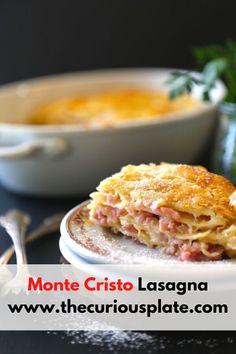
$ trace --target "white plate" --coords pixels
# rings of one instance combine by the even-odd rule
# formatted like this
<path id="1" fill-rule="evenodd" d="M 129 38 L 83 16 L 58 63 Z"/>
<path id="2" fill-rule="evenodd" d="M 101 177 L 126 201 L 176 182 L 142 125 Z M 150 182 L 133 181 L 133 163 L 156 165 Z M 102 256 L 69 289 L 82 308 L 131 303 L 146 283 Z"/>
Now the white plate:
<path id="1" fill-rule="evenodd" d="M 61 223 L 61 235 L 64 243 L 69 250 L 76 256 L 81 258 L 90 263 L 123 264 L 149 264 L 159 268 L 164 271 L 175 272 L 181 271 L 181 273 L 190 272 L 202 274 L 202 272 L 212 273 L 212 275 L 218 274 L 218 276 L 236 276 L 236 260 L 228 260 L 209 262 L 186 262 L 180 261 L 175 257 L 166 255 L 159 249 L 149 249 L 144 245 L 135 242 L 131 239 L 126 237 L 112 234 L 106 229 L 101 227 L 79 222 L 71 222 L 82 210 L 86 210 L 87 201 L 74 208 L 66 214 Z"/>
<path id="2" fill-rule="evenodd" d="M 64 258 L 72 265 L 78 268 L 82 267 L 81 266 L 89 264 L 86 260 L 80 257 L 69 249 L 62 237 L 60 237 L 59 241 L 59 245 L 60 251 Z"/>

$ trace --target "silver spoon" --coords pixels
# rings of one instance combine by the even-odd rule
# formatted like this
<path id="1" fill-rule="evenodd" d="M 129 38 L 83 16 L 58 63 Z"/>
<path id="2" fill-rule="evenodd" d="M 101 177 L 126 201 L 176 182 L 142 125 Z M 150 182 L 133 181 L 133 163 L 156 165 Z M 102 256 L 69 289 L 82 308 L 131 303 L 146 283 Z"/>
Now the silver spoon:
<path id="1" fill-rule="evenodd" d="M 28 268 L 22 266 L 27 265 L 27 259 L 26 255 L 24 239 L 25 237 L 26 229 L 30 222 L 30 218 L 28 214 L 25 213 L 18 210 L 11 210 L 4 215 L 0 217 L 0 224 L 7 232 L 11 238 L 13 242 L 15 250 L 16 255 L 17 271 L 15 277 L 4 284 L 4 287 L 2 288 L 4 295 L 10 291 L 16 293 L 20 292 L 25 281 L 28 275 Z M 3 268 L 1 272 L 4 272 Z"/>
<path id="2" fill-rule="evenodd" d="M 47 218 L 33 231 L 25 238 L 25 243 L 27 244 L 32 242 L 44 236 L 46 236 L 51 233 L 58 231 L 61 221 L 64 216 L 64 213 L 57 213 Z M 7 264 L 14 253 L 14 246 L 10 246 L 2 255 L 0 258 L 0 265 Z"/>
<path id="3" fill-rule="evenodd" d="M 18 210 L 9 210 L 5 215 L 0 217 L 0 224 L 7 232 L 10 236 L 13 242 L 15 251 L 16 253 L 16 259 L 17 267 L 19 267 L 24 264 L 27 264 L 27 260 L 25 248 L 25 243 L 24 241 L 25 237 L 26 229 L 30 222 L 30 216 L 27 214 Z"/>

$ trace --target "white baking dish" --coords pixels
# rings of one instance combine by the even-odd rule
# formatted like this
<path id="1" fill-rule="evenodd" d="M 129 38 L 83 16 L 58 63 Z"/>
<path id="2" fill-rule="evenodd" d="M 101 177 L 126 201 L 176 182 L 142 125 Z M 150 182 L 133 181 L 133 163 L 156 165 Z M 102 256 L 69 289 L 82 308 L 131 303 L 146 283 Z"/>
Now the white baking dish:
<path id="1" fill-rule="evenodd" d="M 131 123 L 118 127 L 86 130 L 76 126 L 32 126 L 24 124 L 11 124 L 15 119 L 24 118 L 37 106 L 60 97 L 76 94 L 94 92 L 118 88 L 133 87 L 149 88 L 167 90 L 166 82 L 171 70 L 167 69 L 119 69 L 59 75 L 36 79 L 14 84 L 6 85 L 0 88 L 0 119 L 8 120 L 10 124 L 0 124 L 0 179 L 3 185 L 13 191 L 25 194 L 42 196 L 86 194 L 94 189 L 101 179 L 120 169 L 121 166 L 129 163 L 154 162 L 166 161 L 171 162 L 193 163 L 199 156 L 205 147 L 213 127 L 218 102 L 224 97 L 224 86 L 219 82 L 214 89 L 212 103 L 203 106 L 193 112 L 175 113 L 161 120 L 148 120 Z M 193 94 L 197 99 L 200 94 L 200 88 L 194 90 Z"/>

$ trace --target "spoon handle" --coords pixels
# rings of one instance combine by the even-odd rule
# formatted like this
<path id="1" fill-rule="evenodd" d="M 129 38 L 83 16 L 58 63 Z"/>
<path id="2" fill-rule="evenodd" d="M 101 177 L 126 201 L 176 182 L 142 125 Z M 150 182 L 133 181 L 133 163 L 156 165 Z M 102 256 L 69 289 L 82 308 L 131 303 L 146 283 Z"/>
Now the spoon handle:
<path id="1" fill-rule="evenodd" d="M 11 238 L 13 242 L 15 250 L 16 256 L 17 269 L 19 270 L 21 265 L 26 264 L 27 264 L 27 260 L 24 241 L 26 229 L 29 223 L 30 223 L 30 219 L 29 215 L 23 212 L 16 210 L 9 210 L 11 211 L 7 212 L 4 216 L 0 217 L 0 223 L 2 227 L 4 227 Z"/>
<path id="2" fill-rule="evenodd" d="M 27 244 L 32 242 L 42 237 L 46 236 L 59 230 L 60 225 L 61 221 L 64 216 L 64 212 L 60 213 L 58 213 L 51 216 L 47 218 L 33 231 L 25 238 L 25 244 Z M 14 253 L 14 246 L 10 246 L 2 255 L 0 258 L 0 265 L 5 264 L 7 264 Z"/>
<path id="3" fill-rule="evenodd" d="M 12 239 L 14 244 L 16 256 L 16 262 L 18 266 L 18 267 L 24 264 L 27 264 L 27 259 L 25 245 L 23 239 L 24 241 L 25 231 L 24 233 L 21 226 L 18 222 L 16 226 L 16 231 L 11 236 Z"/>

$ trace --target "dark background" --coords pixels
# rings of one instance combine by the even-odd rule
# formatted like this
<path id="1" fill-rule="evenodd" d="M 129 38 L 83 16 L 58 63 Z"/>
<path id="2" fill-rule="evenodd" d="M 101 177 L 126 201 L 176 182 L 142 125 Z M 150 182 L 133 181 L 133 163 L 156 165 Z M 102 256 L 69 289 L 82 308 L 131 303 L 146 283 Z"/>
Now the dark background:
<path id="1" fill-rule="evenodd" d="M 107 67 L 158 66 L 190 68 L 194 66 L 190 48 L 194 45 L 198 45 L 214 43 L 223 43 L 226 38 L 236 38 L 235 16 L 236 10 L 236 0 L 85 0 L 0 0 L 0 83 L 53 73 Z"/>
<path id="2" fill-rule="evenodd" d="M 61 72 L 110 67 L 135 67 L 152 66 L 193 68 L 194 64 L 191 54 L 191 46 L 222 43 L 228 38 L 236 39 L 236 0 L 230 0 L 85 0 L 0 0 L 0 84 L 21 79 Z M 106 348 L 98 348 L 88 345 L 72 345 L 60 335 L 50 335 L 44 332 L 0 332 L 0 354 L 29 354 L 56 353 L 60 354 L 109 353 Z M 236 334 L 231 332 L 163 332 L 154 334 L 158 343 L 163 335 L 169 339 L 165 349 L 158 345 L 159 351 L 164 354 L 177 353 L 210 354 L 235 353 Z M 23 209 L 31 214 L 34 228 L 45 217 L 57 211 L 66 211 L 75 205 L 80 200 L 39 200 L 16 196 L 0 188 L 0 214 L 13 207 Z M 58 263 L 60 256 L 58 245 L 58 233 L 45 241 L 36 243 L 28 248 L 29 261 L 36 263 Z M 10 244 L 10 240 L 1 232 L 0 253 Z M 117 349 L 116 353 L 143 353 L 143 349 L 131 351 L 128 347 Z M 146 352 L 152 353 L 156 352 L 149 347 Z"/>

